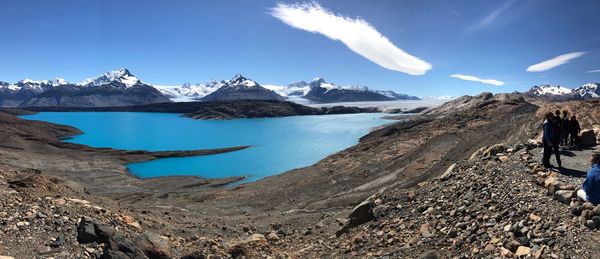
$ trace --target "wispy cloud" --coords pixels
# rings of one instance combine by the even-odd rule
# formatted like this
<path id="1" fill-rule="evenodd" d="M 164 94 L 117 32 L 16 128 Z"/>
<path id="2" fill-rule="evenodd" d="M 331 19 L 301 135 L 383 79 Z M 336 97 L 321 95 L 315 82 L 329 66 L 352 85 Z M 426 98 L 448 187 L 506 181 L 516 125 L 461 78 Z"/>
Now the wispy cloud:
<path id="1" fill-rule="evenodd" d="M 598 70 L 591 70 L 586 73 L 599 73 L 600 71 L 600 69 L 596 69 Z"/>
<path id="2" fill-rule="evenodd" d="M 530 66 L 526 69 L 526 71 L 531 72 L 538 72 L 545 71 L 564 64 L 568 63 L 572 60 L 576 58 L 580 57 L 586 53 L 584 52 L 573 52 L 571 53 L 563 54 Z"/>
<path id="3" fill-rule="evenodd" d="M 468 27 L 467 26 L 466 32 L 470 33 L 478 31 L 486 28 L 492 25 L 510 9 L 518 0 L 508 0 L 501 5 L 496 8 L 486 15 L 480 20 Z"/>
<path id="4" fill-rule="evenodd" d="M 333 40 L 339 40 L 351 50 L 369 60 L 387 69 L 403 72 L 412 75 L 423 75 L 433 67 L 429 63 L 409 54 L 396 46 L 386 37 L 379 32 L 365 20 L 359 18 L 355 19 L 335 14 L 322 7 L 317 2 L 302 4 L 288 4 L 280 3 L 270 10 L 271 15 L 292 27 L 304 30 L 309 32 L 322 34 Z"/>
<path id="5" fill-rule="evenodd" d="M 501 86 L 505 84 L 504 82 L 498 80 L 492 79 L 482 79 L 478 77 L 469 75 L 457 74 L 452 74 L 454 75 L 450 75 L 450 77 L 468 81 L 480 82 L 481 83 L 493 85 L 497 86 Z"/>

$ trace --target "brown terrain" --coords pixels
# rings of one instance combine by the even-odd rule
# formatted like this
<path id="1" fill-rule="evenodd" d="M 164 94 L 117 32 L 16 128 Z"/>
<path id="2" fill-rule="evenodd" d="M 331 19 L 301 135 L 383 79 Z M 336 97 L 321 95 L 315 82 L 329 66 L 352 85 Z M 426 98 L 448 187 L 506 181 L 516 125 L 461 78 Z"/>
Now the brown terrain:
<path id="1" fill-rule="evenodd" d="M 20 119 L 7 112 L 0 113 L 0 254 L 17 258 L 98 258 L 226 258 L 230 257 L 265 258 L 331 257 L 423 258 L 518 257 L 545 258 L 599 258 L 600 236 L 595 228 L 600 227 L 600 208 L 571 200 L 573 190 L 580 185 L 588 165 L 583 162 L 594 148 L 569 151 L 572 158 L 564 158 L 569 171 L 545 170 L 539 166 L 539 137 L 542 112 L 560 107 L 578 115 L 584 129 L 599 127 L 598 101 L 580 101 L 556 104 L 538 103 L 515 94 L 483 94 L 472 97 L 466 96 L 375 130 L 361 139 L 359 144 L 323 159 L 315 165 L 287 172 L 250 183 L 227 185 L 240 179 L 211 180 L 188 177 L 137 178 L 126 172 L 126 163 L 173 156 L 200 155 L 232 151 L 228 149 L 184 152 L 154 152 L 101 149 L 63 143 L 61 139 L 82 132 L 70 127 Z"/>

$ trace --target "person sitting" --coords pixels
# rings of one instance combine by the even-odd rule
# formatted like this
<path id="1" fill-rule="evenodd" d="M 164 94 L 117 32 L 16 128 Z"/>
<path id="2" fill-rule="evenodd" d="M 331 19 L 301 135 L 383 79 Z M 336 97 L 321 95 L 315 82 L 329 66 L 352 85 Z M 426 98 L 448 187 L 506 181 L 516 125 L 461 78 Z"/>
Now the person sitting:
<path id="1" fill-rule="evenodd" d="M 578 190 L 577 193 L 578 198 L 586 202 L 590 202 L 595 205 L 600 204 L 600 152 L 592 154 L 590 159 L 591 165 L 591 169 L 587 172 L 587 176 L 585 181 L 583 182 L 582 189 Z"/>

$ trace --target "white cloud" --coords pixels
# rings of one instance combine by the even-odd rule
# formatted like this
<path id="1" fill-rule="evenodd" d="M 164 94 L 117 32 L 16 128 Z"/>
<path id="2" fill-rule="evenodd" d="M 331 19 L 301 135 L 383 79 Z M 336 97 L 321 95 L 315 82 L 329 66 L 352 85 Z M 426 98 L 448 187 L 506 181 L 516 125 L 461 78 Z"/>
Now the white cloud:
<path id="1" fill-rule="evenodd" d="M 497 86 L 501 86 L 505 84 L 504 82 L 498 80 L 492 79 L 482 79 L 475 76 L 466 75 L 458 74 L 452 74 L 454 75 L 450 75 L 450 77 L 468 81 L 480 82 L 481 83 L 493 85 Z"/>
<path id="2" fill-rule="evenodd" d="M 596 69 L 598 70 L 593 70 L 586 72 L 589 73 L 599 73 L 600 71 L 600 69 Z"/>
<path id="3" fill-rule="evenodd" d="M 478 31 L 490 26 L 495 23 L 498 19 L 500 17 L 510 9 L 517 1 L 515 0 L 511 0 L 505 2 L 497 8 L 493 10 L 476 23 L 471 25 L 472 26 L 467 27 L 466 31 L 469 32 L 473 32 Z"/>
<path id="4" fill-rule="evenodd" d="M 580 57 L 586 53 L 584 52 L 571 52 L 573 53 L 569 53 L 561 55 L 555 57 L 530 66 L 526 69 L 526 71 L 531 72 L 539 72 L 548 70 L 561 65 L 565 64 L 569 62 L 573 59 Z"/>
<path id="5" fill-rule="evenodd" d="M 333 40 L 339 40 L 354 52 L 375 63 L 387 69 L 403 72 L 412 75 L 423 75 L 432 67 L 429 63 L 409 54 L 396 46 L 386 37 L 379 32 L 367 22 L 359 18 L 355 19 L 337 15 L 325 9 L 315 2 L 304 4 L 293 4 L 293 5 L 281 3 L 272 8 L 270 14 L 290 26 L 310 32 L 324 35 Z"/>

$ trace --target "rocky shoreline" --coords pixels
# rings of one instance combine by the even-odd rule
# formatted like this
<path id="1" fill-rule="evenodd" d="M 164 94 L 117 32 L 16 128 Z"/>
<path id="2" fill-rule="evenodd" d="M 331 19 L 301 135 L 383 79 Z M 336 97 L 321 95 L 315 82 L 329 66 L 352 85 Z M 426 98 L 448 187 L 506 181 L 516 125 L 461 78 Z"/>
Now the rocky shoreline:
<path id="1" fill-rule="evenodd" d="M 0 188 L 2 195 L 0 221 L 0 254 L 16 257 L 169 258 L 204 258 L 209 256 L 258 258 L 337 257 L 419 258 L 523 257 L 540 258 L 592 258 L 598 254 L 599 233 L 582 224 L 581 216 L 571 214 L 571 208 L 555 199 L 537 178 L 553 174 L 536 168 L 538 149 L 530 142 L 539 135 L 539 112 L 552 106 L 527 102 L 518 95 L 486 95 L 466 97 L 425 112 L 411 120 L 395 123 L 376 130 L 363 137 L 358 145 L 330 156 L 311 166 L 253 182 L 227 187 L 200 179 L 173 177 L 140 180 L 127 174 L 124 163 L 151 158 L 152 154 L 129 154 L 61 144 L 60 137 L 78 133 L 76 129 L 48 123 L 25 121 L 3 112 L 0 116 Z M 564 105 L 588 119 L 581 124 L 588 129 L 600 118 L 594 103 L 576 102 Z M 554 172 L 562 181 L 577 187 L 580 180 Z M 574 159 L 584 159 L 584 154 L 574 150 Z M 593 219 L 593 214 L 585 213 L 585 223 Z M 582 164 L 575 163 L 576 170 L 585 170 Z"/>
<path id="2" fill-rule="evenodd" d="M 18 115 L 29 114 L 33 112 L 51 111 L 58 112 L 150 112 L 175 113 L 180 113 L 184 116 L 196 119 L 219 120 L 223 120 L 239 118 L 264 118 L 306 115 L 346 114 L 363 113 L 370 113 L 381 112 L 376 108 L 364 108 L 340 106 L 326 107 L 317 108 L 286 101 L 264 100 L 240 100 L 236 101 L 213 101 L 195 102 L 161 103 L 135 106 L 113 107 L 60 107 L 56 106 L 48 107 L 32 107 L 16 109 L 6 108 L 0 110 L 12 114 Z"/>

